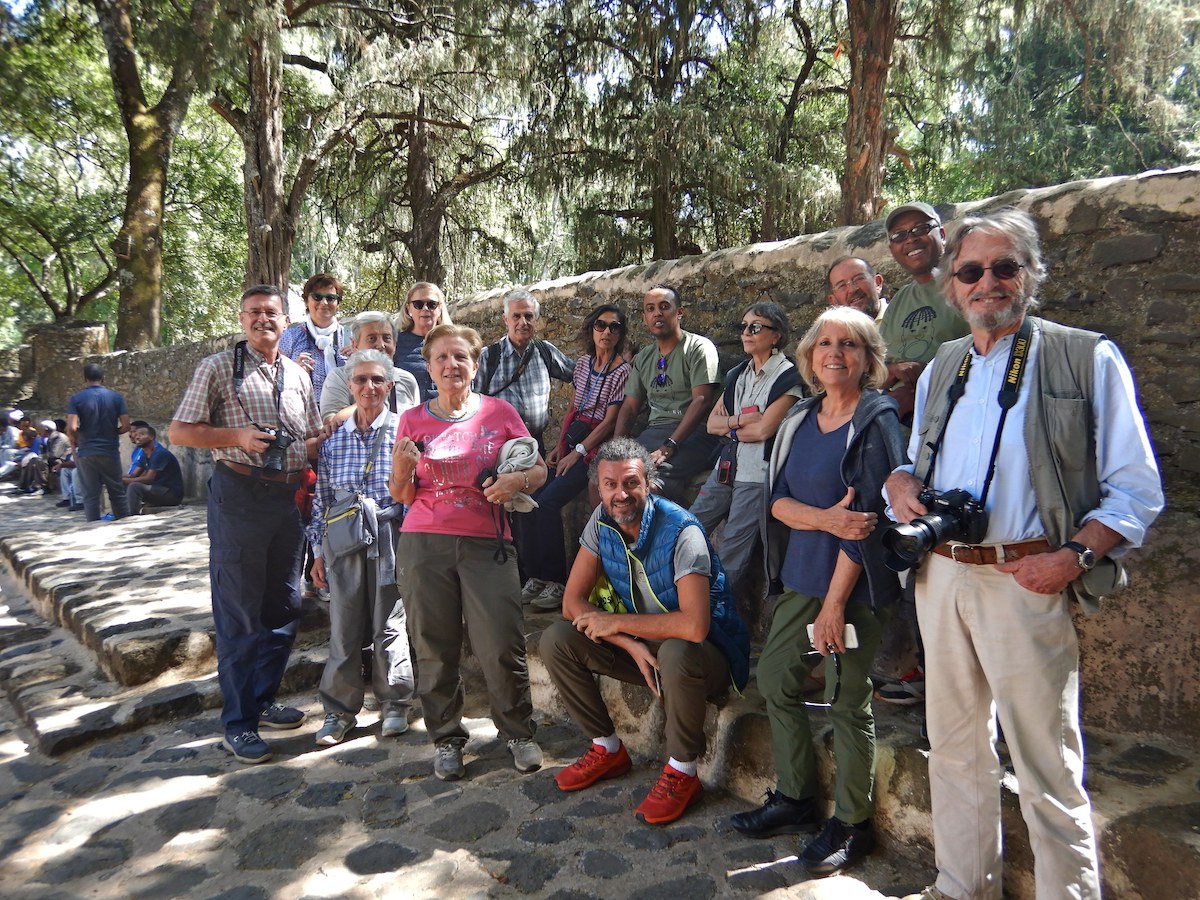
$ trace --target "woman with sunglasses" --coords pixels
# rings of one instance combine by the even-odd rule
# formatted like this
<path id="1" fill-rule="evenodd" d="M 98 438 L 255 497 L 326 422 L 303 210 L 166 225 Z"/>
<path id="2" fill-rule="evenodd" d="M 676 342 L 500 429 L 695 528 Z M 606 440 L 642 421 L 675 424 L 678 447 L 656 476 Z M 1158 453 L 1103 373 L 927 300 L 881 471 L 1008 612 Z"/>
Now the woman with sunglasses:
<path id="1" fill-rule="evenodd" d="M 726 379 L 721 396 L 707 419 L 707 432 L 722 438 L 722 448 L 718 463 L 690 508 L 709 535 L 722 521 L 726 521 L 718 552 L 726 571 L 729 586 L 736 593 L 746 574 L 766 516 L 766 471 L 774 436 L 783 418 L 803 393 L 797 386 L 796 367 L 780 349 L 787 346 L 789 327 L 785 311 L 774 302 L 753 303 L 743 316 L 738 328 L 747 359 L 732 369 Z"/>
<path id="2" fill-rule="evenodd" d="M 779 560 L 768 542 L 768 570 L 779 575 L 785 588 L 775 608 L 770 633 L 756 672 L 770 723 L 778 789 L 768 792 L 764 806 L 731 817 L 737 831 L 755 837 L 816 831 L 823 819 L 815 750 L 803 693 L 805 677 L 813 665 L 812 646 L 823 656 L 836 653 L 829 708 L 837 767 L 834 789 L 834 814 L 800 855 L 811 875 L 825 877 L 855 864 L 875 848 L 873 828 L 875 739 L 869 671 L 891 606 L 901 593 L 897 576 L 883 564 L 882 530 L 875 527 L 885 511 L 880 490 L 894 468 L 907 460 L 895 400 L 878 390 L 887 376 L 883 342 L 872 318 L 848 306 L 824 311 L 801 340 L 796 353 L 797 367 L 815 394 L 797 404 L 779 427 L 768 468 L 772 528 L 786 529 L 786 554 Z M 854 625 L 856 642 L 848 637 L 846 625 Z"/>
<path id="3" fill-rule="evenodd" d="M 612 436 L 631 366 L 625 357 L 626 321 L 624 312 L 615 304 L 604 304 L 592 310 L 583 321 L 577 339 L 584 352 L 575 365 L 573 380 L 574 394 L 572 405 L 564 421 L 557 447 L 547 455 L 551 476 L 546 485 L 534 495 L 538 508 L 524 515 L 531 517 L 528 546 L 539 549 L 522 560 L 527 578 L 522 594 L 522 599 L 538 610 L 557 610 L 561 608 L 567 566 L 561 510 L 587 487 L 587 470 L 598 447 Z"/>
<path id="4" fill-rule="evenodd" d="M 437 388 L 428 371 L 427 363 L 422 353 L 425 336 L 438 324 L 453 324 L 444 294 L 438 285 L 428 282 L 417 282 L 411 287 L 399 312 L 399 331 L 397 335 L 394 359 L 395 365 L 413 375 L 416 379 L 420 388 L 420 401 L 425 402 L 437 397 Z"/>
<path id="5" fill-rule="evenodd" d="M 349 333 L 338 323 L 337 314 L 343 292 L 341 283 L 333 274 L 322 272 L 314 275 L 305 282 L 301 292 L 308 312 L 303 320 L 288 327 L 280 340 L 279 351 L 296 362 L 309 373 L 312 381 L 314 397 L 319 404 L 322 390 L 327 374 L 335 368 L 344 366 L 346 361 L 342 351 L 350 342 Z"/>

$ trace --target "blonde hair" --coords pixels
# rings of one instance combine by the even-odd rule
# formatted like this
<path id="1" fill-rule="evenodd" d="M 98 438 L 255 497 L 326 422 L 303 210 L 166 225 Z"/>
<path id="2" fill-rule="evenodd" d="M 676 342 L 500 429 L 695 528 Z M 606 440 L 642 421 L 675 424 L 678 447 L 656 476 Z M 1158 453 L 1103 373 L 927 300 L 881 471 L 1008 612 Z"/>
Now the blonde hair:
<path id="1" fill-rule="evenodd" d="M 820 334 L 826 325 L 838 325 L 845 329 L 856 342 L 863 346 L 866 357 L 866 369 L 864 373 L 862 387 L 879 389 L 887 381 L 886 348 L 875 321 L 862 312 L 852 307 L 833 307 L 824 311 L 813 323 L 800 341 L 796 349 L 796 364 L 804 381 L 817 393 L 824 393 L 824 388 L 816 378 L 812 362 L 812 355 Z"/>
<path id="2" fill-rule="evenodd" d="M 415 323 L 407 307 L 415 294 L 424 293 L 439 301 L 436 324 L 453 324 L 445 295 L 439 286 L 430 282 L 417 282 L 410 288 L 398 313 L 398 331 L 404 332 L 413 330 Z"/>

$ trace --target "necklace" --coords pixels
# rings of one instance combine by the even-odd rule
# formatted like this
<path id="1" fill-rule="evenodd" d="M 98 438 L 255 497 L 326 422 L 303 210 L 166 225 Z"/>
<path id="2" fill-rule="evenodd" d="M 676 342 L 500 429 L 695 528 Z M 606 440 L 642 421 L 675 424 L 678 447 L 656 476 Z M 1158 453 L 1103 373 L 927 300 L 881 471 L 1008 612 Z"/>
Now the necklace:
<path id="1" fill-rule="evenodd" d="M 433 407 L 436 403 L 437 412 L 434 414 L 441 418 L 451 421 L 460 421 L 468 416 L 472 411 L 472 405 L 470 396 L 462 412 L 455 414 L 445 409 L 442 405 L 440 397 L 433 400 L 429 401 L 430 411 L 433 412 Z"/>

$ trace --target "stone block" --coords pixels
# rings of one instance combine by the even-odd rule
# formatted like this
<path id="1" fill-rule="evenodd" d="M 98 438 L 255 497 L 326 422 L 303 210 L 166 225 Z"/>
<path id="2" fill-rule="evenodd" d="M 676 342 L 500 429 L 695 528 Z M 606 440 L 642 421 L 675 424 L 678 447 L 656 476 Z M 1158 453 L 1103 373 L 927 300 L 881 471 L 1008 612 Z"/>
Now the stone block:
<path id="1" fill-rule="evenodd" d="M 1165 244 L 1165 235 L 1154 233 L 1135 233 L 1116 238 L 1104 239 L 1094 243 L 1092 253 L 1092 262 L 1102 267 L 1106 267 L 1150 261 L 1158 257 L 1161 253 Z"/>

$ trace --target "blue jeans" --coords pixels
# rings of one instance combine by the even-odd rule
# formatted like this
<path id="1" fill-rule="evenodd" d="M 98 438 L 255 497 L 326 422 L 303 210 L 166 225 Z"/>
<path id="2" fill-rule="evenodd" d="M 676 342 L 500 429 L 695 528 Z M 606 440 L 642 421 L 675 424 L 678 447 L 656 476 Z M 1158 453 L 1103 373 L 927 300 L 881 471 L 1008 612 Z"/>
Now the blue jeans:
<path id="1" fill-rule="evenodd" d="M 258 730 L 259 713 L 275 700 L 298 628 L 300 610 L 299 573 L 304 543 L 299 514 L 294 501 L 295 486 L 261 481 L 234 473 L 217 464 L 208 483 L 208 533 L 210 541 L 210 577 L 218 663 L 218 680 L 223 694 L 222 723 L 227 736 Z"/>
<path id="2" fill-rule="evenodd" d="M 515 543 L 519 552 L 524 554 L 521 559 L 524 577 L 565 584 L 567 577 L 567 566 L 562 518 L 561 514 L 564 507 L 578 496 L 587 486 L 587 465 L 581 460 L 560 476 L 553 477 L 533 495 L 540 507 L 528 513 L 516 513 L 511 517 Z"/>

